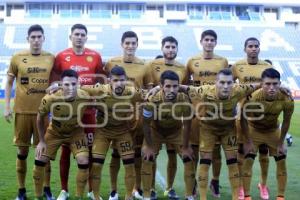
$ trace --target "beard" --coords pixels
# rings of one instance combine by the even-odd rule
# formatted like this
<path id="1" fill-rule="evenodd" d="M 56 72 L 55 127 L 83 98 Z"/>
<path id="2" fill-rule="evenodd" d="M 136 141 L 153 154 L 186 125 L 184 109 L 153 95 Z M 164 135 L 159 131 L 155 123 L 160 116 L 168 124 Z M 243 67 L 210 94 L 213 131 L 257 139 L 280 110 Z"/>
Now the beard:
<path id="1" fill-rule="evenodd" d="M 176 52 L 173 56 L 169 56 L 169 55 L 164 53 L 163 55 L 165 59 L 172 60 L 176 58 L 177 57 L 177 53 Z"/>

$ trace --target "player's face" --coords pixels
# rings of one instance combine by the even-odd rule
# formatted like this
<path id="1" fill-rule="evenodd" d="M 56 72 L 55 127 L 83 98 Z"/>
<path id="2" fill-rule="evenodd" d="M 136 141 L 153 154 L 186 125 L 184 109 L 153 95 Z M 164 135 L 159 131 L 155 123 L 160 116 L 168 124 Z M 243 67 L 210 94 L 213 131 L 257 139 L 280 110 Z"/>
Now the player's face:
<path id="1" fill-rule="evenodd" d="M 126 76 L 124 75 L 119 75 L 121 76 L 116 75 L 112 75 L 110 79 L 111 85 L 113 92 L 117 95 L 121 95 L 123 92 L 125 88 L 126 82 Z"/>
<path id="2" fill-rule="evenodd" d="M 271 78 L 265 77 L 264 79 L 263 77 L 262 84 L 262 88 L 264 92 L 267 96 L 268 97 L 270 98 L 275 97 L 278 92 L 280 87 L 280 83 L 281 83 L 279 79 L 277 78 Z"/>
<path id="3" fill-rule="evenodd" d="M 83 48 L 87 40 L 87 34 L 84 29 L 76 29 L 71 33 L 70 37 L 69 37 L 72 43 L 72 46 L 78 48 Z"/>
<path id="4" fill-rule="evenodd" d="M 62 79 L 62 85 L 63 91 L 65 98 L 70 99 L 74 99 L 76 97 L 77 93 L 78 79 L 74 77 L 69 77 L 67 76 Z"/>
<path id="5" fill-rule="evenodd" d="M 162 46 L 162 50 L 161 48 L 164 58 L 168 60 L 174 60 L 176 58 L 178 49 L 176 43 L 168 42 L 169 41 L 165 42 L 164 46 Z"/>
<path id="6" fill-rule="evenodd" d="M 179 88 L 179 84 L 178 80 L 171 80 L 167 79 L 163 82 L 165 83 L 161 86 L 163 90 L 164 94 L 165 100 L 172 101 L 176 99 L 178 92 Z"/>
<path id="7" fill-rule="evenodd" d="M 127 37 L 129 38 L 125 38 L 123 43 L 121 44 L 122 46 L 124 55 L 130 56 L 134 56 L 137 48 L 138 47 L 138 43 L 137 38 L 133 37 Z"/>
<path id="8" fill-rule="evenodd" d="M 41 50 L 42 49 L 42 45 L 45 39 L 43 33 L 40 31 L 32 31 L 28 37 L 27 38 L 28 41 L 30 45 L 30 49 L 34 50 L 35 51 Z"/>
<path id="9" fill-rule="evenodd" d="M 212 36 L 208 35 L 206 35 L 200 42 L 203 48 L 203 51 L 208 52 L 213 52 L 215 47 L 217 43 L 216 39 Z"/>
<path id="10" fill-rule="evenodd" d="M 259 42 L 255 40 L 251 40 L 247 42 L 247 44 L 245 48 L 245 52 L 247 55 L 247 57 L 252 58 L 257 58 L 259 54 L 260 50 Z"/>
<path id="11" fill-rule="evenodd" d="M 216 84 L 217 94 L 220 99 L 227 99 L 231 93 L 233 86 L 233 77 L 234 76 L 230 75 L 219 74 L 217 78 Z"/>

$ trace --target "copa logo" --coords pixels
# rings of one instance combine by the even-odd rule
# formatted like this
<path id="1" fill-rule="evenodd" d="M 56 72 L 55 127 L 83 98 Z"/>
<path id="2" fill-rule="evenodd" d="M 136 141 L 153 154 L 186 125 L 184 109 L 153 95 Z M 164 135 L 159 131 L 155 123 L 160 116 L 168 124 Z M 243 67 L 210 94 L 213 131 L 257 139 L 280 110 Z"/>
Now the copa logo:
<path id="1" fill-rule="evenodd" d="M 48 79 L 32 78 L 31 81 L 32 83 L 43 84 L 48 83 Z"/>
<path id="2" fill-rule="evenodd" d="M 42 93 L 45 94 L 45 90 L 43 89 L 29 88 L 27 91 L 26 95 L 27 93 L 27 95 L 34 94 Z"/>
<path id="3" fill-rule="evenodd" d="M 42 73 L 47 72 L 47 69 L 46 68 L 34 67 L 30 67 L 27 69 L 27 73 Z"/>

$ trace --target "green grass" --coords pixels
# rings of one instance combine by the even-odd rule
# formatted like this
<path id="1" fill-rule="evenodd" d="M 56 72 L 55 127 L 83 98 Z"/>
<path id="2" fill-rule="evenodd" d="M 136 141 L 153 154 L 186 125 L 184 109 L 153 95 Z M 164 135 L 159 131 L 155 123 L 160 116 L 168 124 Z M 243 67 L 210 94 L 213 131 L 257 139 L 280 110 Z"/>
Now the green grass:
<path id="1" fill-rule="evenodd" d="M 12 143 L 13 133 L 13 124 L 9 124 L 6 122 L 1 113 L 0 124 L 0 132 L 1 137 L 0 142 L 0 158 L 1 162 L 0 167 L 0 200 L 10 200 L 15 198 L 17 190 L 16 174 L 15 170 L 16 148 Z M 288 171 L 288 181 L 286 193 L 286 199 L 291 200 L 295 200 L 299 199 L 298 193 L 300 186 L 300 172 L 299 168 L 300 164 L 299 156 L 300 148 L 300 102 L 297 101 L 289 133 L 292 133 L 294 142 L 293 146 L 288 148 L 288 157 L 287 161 Z M 26 183 L 28 198 L 32 200 L 34 195 L 33 188 L 32 172 L 34 160 L 34 152 L 31 148 L 28 160 L 28 166 Z M 227 176 L 227 168 L 224 161 L 220 179 L 222 200 L 227 200 L 231 199 L 229 182 Z M 58 153 L 57 160 L 52 163 L 52 170 L 51 185 L 53 193 L 57 196 L 60 190 L 60 184 L 58 167 L 59 165 L 59 151 Z M 270 158 L 270 164 L 268 182 L 271 196 L 270 199 L 275 199 L 277 187 L 276 178 L 275 163 L 273 158 Z M 108 169 L 108 165 L 110 158 L 110 153 L 108 153 L 103 172 L 101 189 L 104 200 L 108 199 L 109 188 L 110 186 Z M 177 176 L 175 182 L 175 189 L 182 197 L 184 193 L 183 172 L 183 166 L 180 160 L 178 160 Z M 259 180 L 259 168 L 257 158 L 253 171 L 252 189 L 253 199 L 259 199 L 259 195 L 256 186 Z M 158 170 L 163 179 L 166 177 L 166 163 L 167 157 L 165 151 L 162 150 L 158 159 Z M 72 196 L 74 196 L 75 189 L 76 165 L 75 160 L 72 160 L 71 172 L 70 175 L 69 188 Z M 123 168 L 121 168 L 121 172 L 119 175 L 119 191 L 124 197 L 124 187 Z M 163 189 L 157 180 L 156 188 L 160 197 L 163 197 Z M 0 104 L 0 110 L 3 110 L 3 100 Z M 210 194 L 208 199 L 213 199 Z M 167 198 L 158 198 L 163 200 Z"/>

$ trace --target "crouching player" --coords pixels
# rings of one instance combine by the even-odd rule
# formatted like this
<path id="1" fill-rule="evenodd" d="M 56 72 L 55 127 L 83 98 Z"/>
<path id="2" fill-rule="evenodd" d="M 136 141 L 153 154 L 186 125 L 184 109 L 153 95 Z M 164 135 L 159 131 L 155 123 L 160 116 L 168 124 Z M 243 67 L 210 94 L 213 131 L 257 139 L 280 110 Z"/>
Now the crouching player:
<path id="1" fill-rule="evenodd" d="M 76 180 L 77 185 L 76 192 L 76 198 L 81 200 L 88 177 L 88 153 L 87 140 L 83 130 L 78 124 L 78 117 L 80 120 L 85 110 L 79 110 L 81 104 L 89 102 L 89 97 L 87 93 L 77 88 L 78 76 L 76 72 L 72 70 L 64 70 L 61 76 L 62 84 L 62 88 L 53 94 L 47 95 L 42 99 L 37 116 L 37 125 L 39 136 L 39 143 L 36 149 L 35 163 L 33 172 L 33 176 L 35 188 L 35 195 L 36 199 L 43 199 L 42 194 L 45 164 L 50 160 L 54 160 L 56 156 L 57 151 L 62 144 L 65 143 L 69 144 L 72 152 L 77 161 L 78 169 Z M 46 131 L 44 128 L 44 119 L 51 111 L 52 119 Z"/>
<path id="2" fill-rule="evenodd" d="M 181 156 L 184 166 L 184 177 L 186 190 L 185 193 L 186 199 L 190 200 L 193 199 L 193 190 L 195 173 L 194 172 L 194 166 L 192 156 L 192 150 L 189 146 L 189 137 L 191 121 L 193 114 L 191 105 L 188 96 L 182 93 L 178 93 L 179 87 L 179 77 L 174 71 L 167 70 L 162 73 L 160 78 L 161 90 L 153 96 L 148 97 L 148 101 L 144 106 L 143 110 L 144 124 L 144 142 L 142 150 L 143 158 L 141 174 L 145 200 L 150 200 L 151 192 L 151 187 L 153 175 L 152 168 L 161 146 L 163 144 L 173 145 L 175 149 Z"/>
<path id="3" fill-rule="evenodd" d="M 241 124 L 244 130 L 246 139 L 245 148 L 246 155 L 245 156 L 245 160 L 243 166 L 243 179 L 245 194 L 245 200 L 251 200 L 250 189 L 252 174 L 252 167 L 258 150 L 261 145 L 268 145 L 270 156 L 274 156 L 277 167 L 277 200 L 284 200 L 284 196 L 287 180 L 286 157 L 286 148 L 284 144 L 284 140 L 289 128 L 294 108 L 294 103 L 290 96 L 287 95 L 280 90 L 280 75 L 278 71 L 272 68 L 264 70 L 261 77 L 262 79 L 262 88 L 256 91 L 249 96 L 244 107 L 246 112 Z M 280 129 L 279 126 L 278 117 L 283 111 L 283 121 Z"/>

